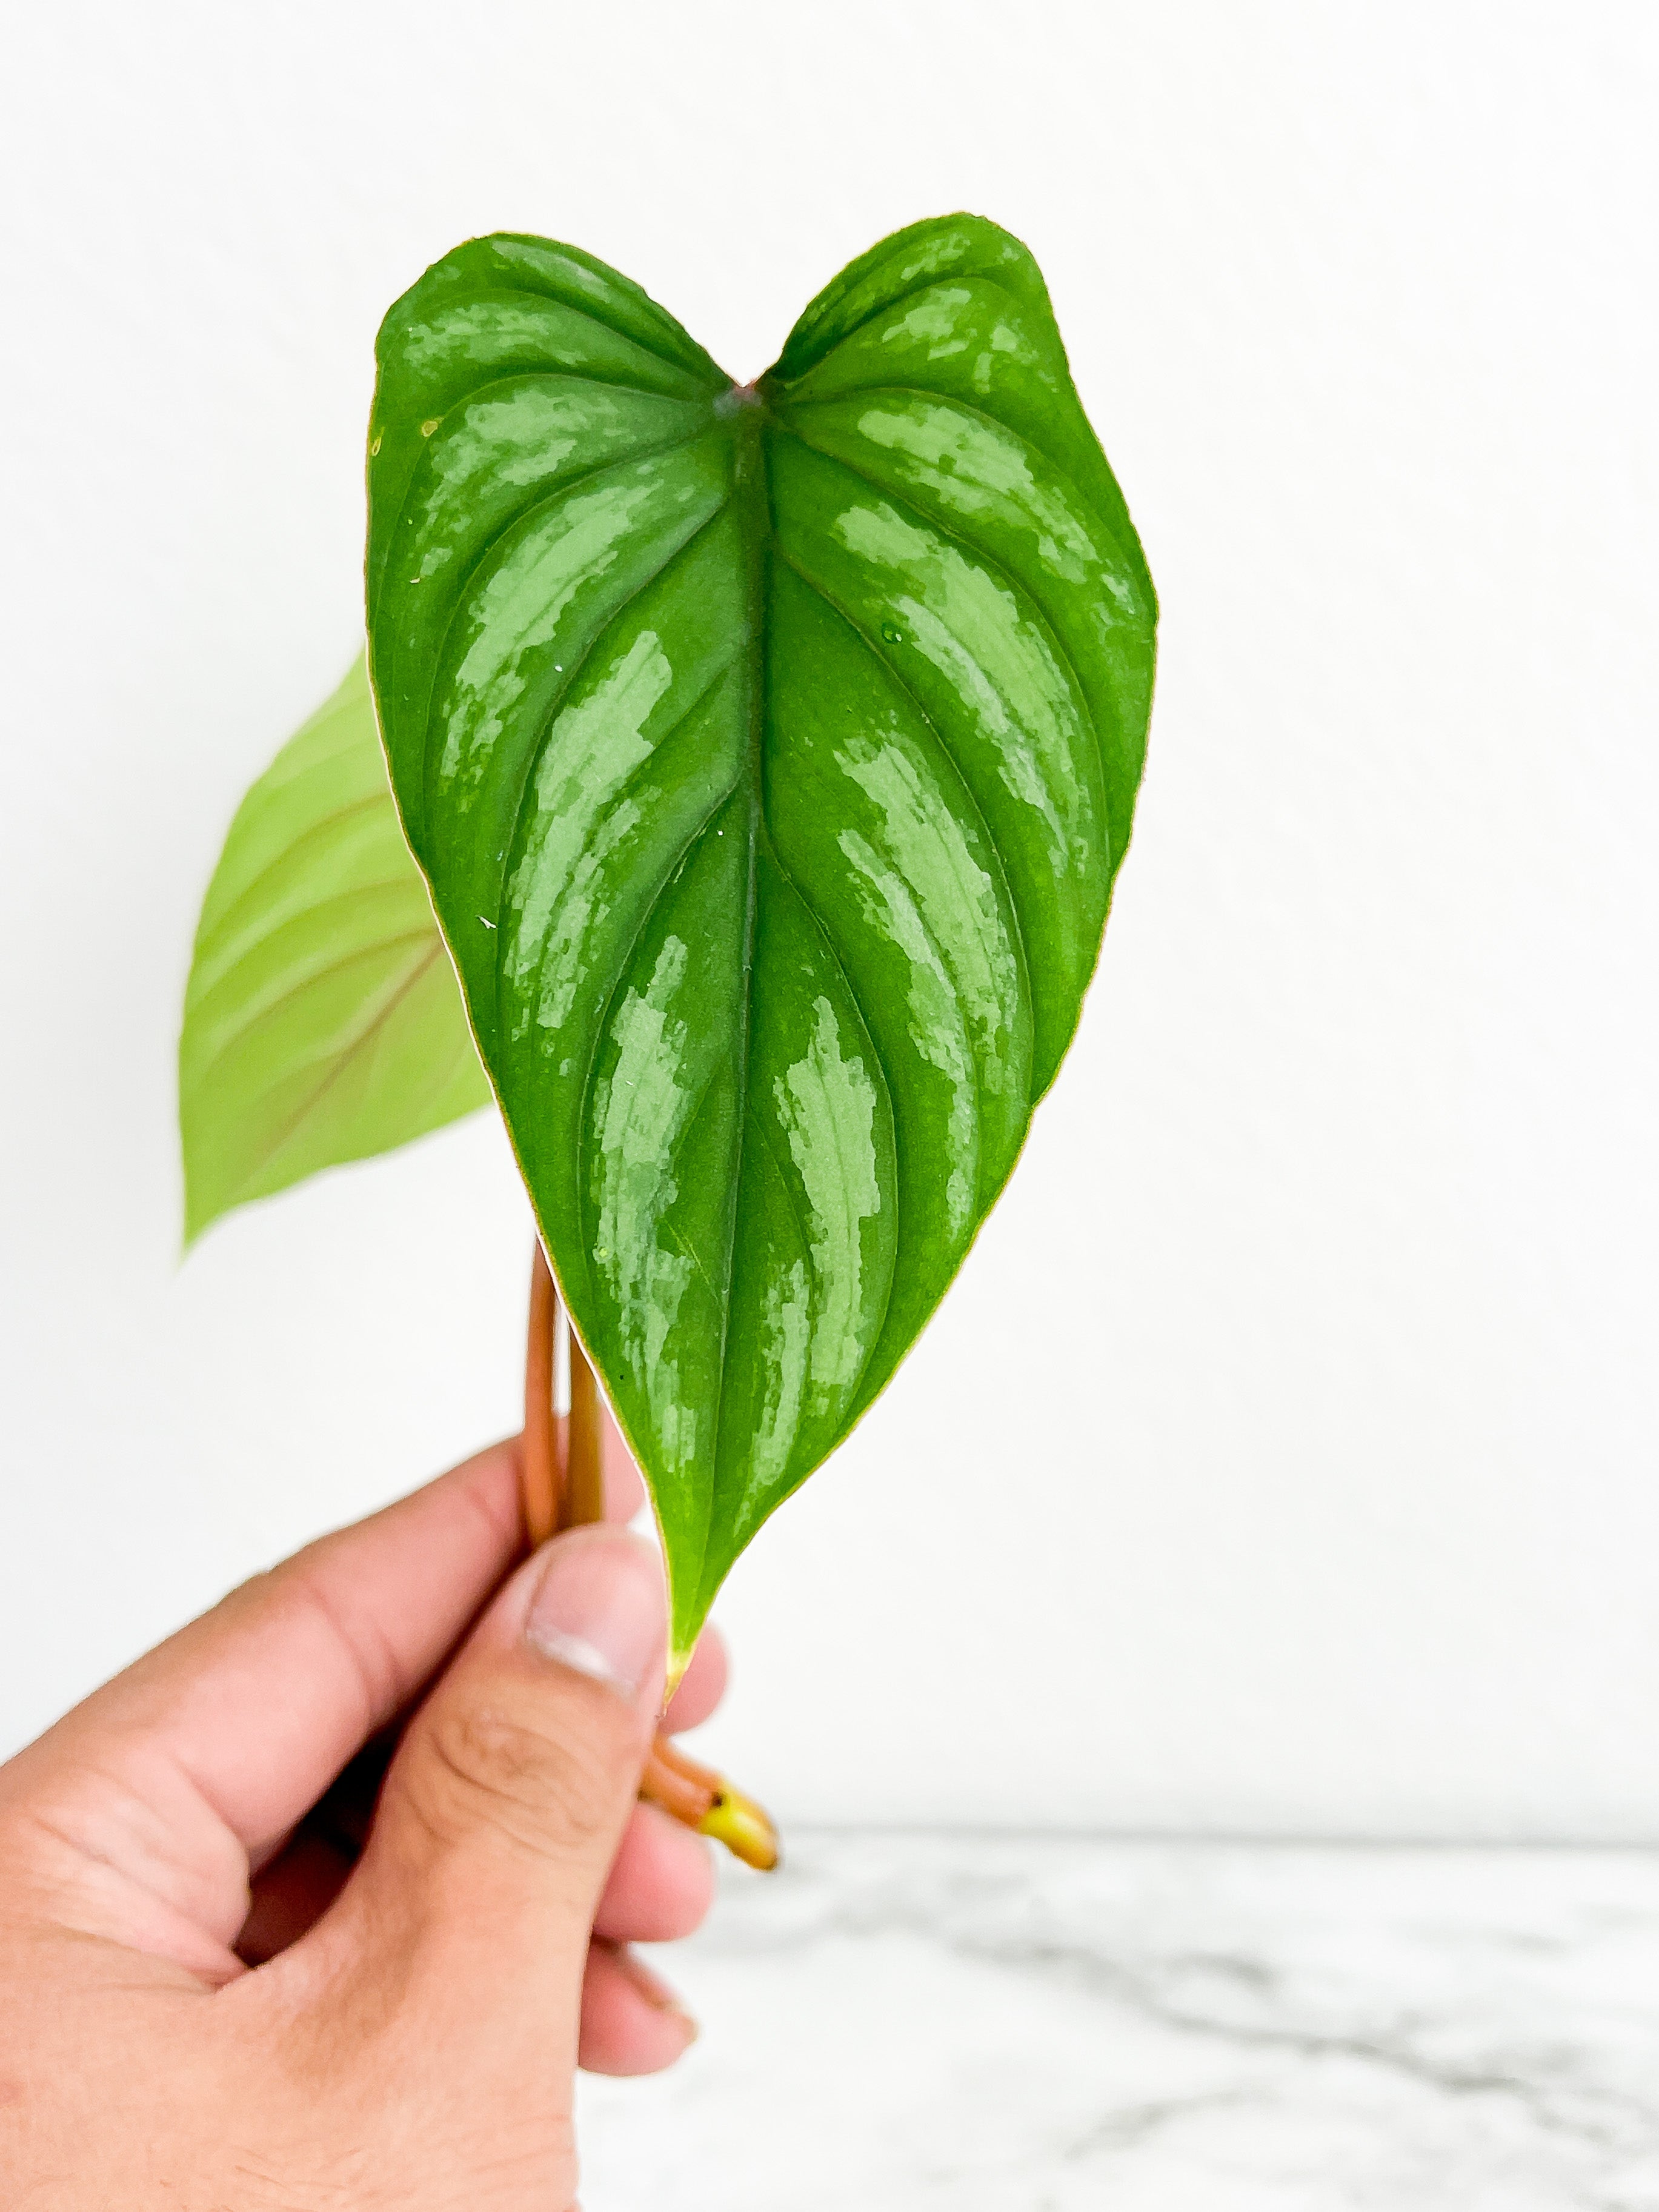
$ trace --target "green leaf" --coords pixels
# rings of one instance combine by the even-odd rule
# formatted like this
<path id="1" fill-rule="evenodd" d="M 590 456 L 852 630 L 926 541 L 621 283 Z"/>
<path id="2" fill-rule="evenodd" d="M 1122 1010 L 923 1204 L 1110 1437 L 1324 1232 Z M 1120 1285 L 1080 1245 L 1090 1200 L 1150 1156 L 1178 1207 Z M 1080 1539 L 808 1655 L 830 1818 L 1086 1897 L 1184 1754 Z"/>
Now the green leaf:
<path id="1" fill-rule="evenodd" d="M 179 1051 L 179 1104 L 185 1179 L 186 1243 L 232 1206 L 286 1188 L 319 1169 L 390 1149 L 488 1103 L 490 1096 L 425 884 L 408 851 L 392 798 L 363 661 L 360 659 L 331 698 L 296 733 L 240 804 L 207 894 L 197 933 Z"/>
<path id="2" fill-rule="evenodd" d="M 426 872 L 565 1299 L 650 1484 L 670 1565 L 676 1655 L 683 1658 L 725 1572 L 763 1520 L 843 1437 L 916 1338 L 1003 1184 L 1074 1029 L 1131 826 L 1152 682 L 1155 595 L 1121 496 L 1076 398 L 1040 273 L 1024 246 L 988 222 L 960 216 L 917 225 L 863 256 L 812 303 L 759 386 L 739 388 L 639 289 L 574 248 L 508 235 L 466 243 L 432 268 L 385 319 L 370 442 L 369 625 L 374 678 L 404 825 Z"/>

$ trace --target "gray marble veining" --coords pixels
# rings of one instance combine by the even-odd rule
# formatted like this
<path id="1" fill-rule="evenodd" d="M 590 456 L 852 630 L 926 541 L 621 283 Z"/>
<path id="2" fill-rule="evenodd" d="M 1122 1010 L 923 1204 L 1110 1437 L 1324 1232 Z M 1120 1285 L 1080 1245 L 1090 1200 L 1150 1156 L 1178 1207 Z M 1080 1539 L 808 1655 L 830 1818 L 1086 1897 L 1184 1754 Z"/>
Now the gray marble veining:
<path id="1" fill-rule="evenodd" d="M 786 1870 L 770 1880 L 731 1875 L 709 1929 L 663 1960 L 703 2023 L 703 2039 L 675 2074 L 657 2081 L 586 2082 L 580 2108 L 588 2212 L 1659 2212 L 1659 1853 L 1559 1850 L 1324 1847 L 821 1832 L 793 1838 Z"/>

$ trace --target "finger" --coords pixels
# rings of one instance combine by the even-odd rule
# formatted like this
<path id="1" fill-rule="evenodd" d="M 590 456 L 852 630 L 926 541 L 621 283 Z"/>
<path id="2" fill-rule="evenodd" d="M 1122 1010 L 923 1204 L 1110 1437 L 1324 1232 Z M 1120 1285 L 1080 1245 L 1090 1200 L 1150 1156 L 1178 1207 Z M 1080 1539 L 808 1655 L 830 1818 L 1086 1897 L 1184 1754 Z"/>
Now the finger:
<path id="1" fill-rule="evenodd" d="M 76 1709 L 7 1770 L 7 1788 L 21 1789 L 54 1768 L 113 1770 L 148 1802 L 164 1790 L 171 1814 L 182 1780 L 255 1856 L 295 1823 L 371 1733 L 407 1704 L 460 1636 L 520 1543 L 516 1443 L 496 1446 L 368 1520 L 325 1538 L 241 1588 Z"/>
<path id="2" fill-rule="evenodd" d="M 645 1487 L 639 1470 L 608 1407 L 604 1409 L 601 1436 L 606 1520 L 624 1524 L 632 1520 L 645 1501 Z"/>
<path id="3" fill-rule="evenodd" d="M 588 2072 L 617 2075 L 641 2075 L 663 2069 L 675 2062 L 697 2037 L 697 2027 L 666 1984 L 628 1951 L 596 1944 L 589 1954 L 582 1989 L 579 2063 Z"/>
<path id="4" fill-rule="evenodd" d="M 597 1905 L 632 1810 L 665 1673 L 665 1610 L 660 1563 L 648 1544 L 600 1524 L 557 1537 L 512 1578 L 408 1727 L 389 1771 L 364 1856 L 334 1911 L 281 1962 L 334 1990 L 349 1983 L 378 2005 L 394 1989 L 414 2021 L 430 2006 L 442 2017 L 487 2019 L 489 2033 L 468 2050 L 481 2067 L 507 2063 L 551 2079 L 575 2057 L 577 1989 Z M 441 2084 L 447 2100 L 463 2092 L 459 2073 Z M 558 2018 L 556 1992 L 571 1991 L 569 2015 Z"/>
<path id="5" fill-rule="evenodd" d="M 696 1727 L 711 1715 L 722 1698 L 729 1679 L 729 1664 L 724 1640 L 715 1627 L 704 1629 L 684 1676 L 669 1702 L 660 1726 L 665 1733 L 673 1734 Z"/>
<path id="6" fill-rule="evenodd" d="M 325 1835 L 354 1864 L 367 1840 L 385 1778 L 401 1738 L 401 1726 L 396 1723 L 376 1732 L 348 1763 L 315 1806 L 304 1816 L 303 1826 Z"/>
<path id="7" fill-rule="evenodd" d="M 395 1726 L 380 1730 L 349 1763 L 315 1806 L 253 1866 L 247 1917 L 233 1948 L 244 1964 L 260 1964 L 296 1942 L 332 1904 L 357 1862 L 371 1827 L 374 1810 L 398 1738 Z"/>
<path id="8" fill-rule="evenodd" d="M 714 1895 L 714 1876 L 708 1847 L 703 1839 L 654 1806 L 641 1803 L 631 1814 L 599 1902 L 593 1923 L 595 1935 L 613 1942 L 675 1941 L 692 1934 L 706 1917 Z"/>
<path id="9" fill-rule="evenodd" d="M 702 1924 L 714 1899 L 714 1877 L 708 1846 L 700 1837 L 653 1805 L 635 1805 L 605 1881 L 593 1920 L 596 1936 L 615 1943 L 671 1942 L 688 1936 Z M 234 1948 L 245 1964 L 257 1964 L 276 1955 L 303 1936 L 336 1900 L 359 1856 L 368 1823 L 354 1833 L 355 1822 L 324 1815 L 338 1794 L 338 1784 L 253 1880 L 249 1914 Z"/>
<path id="10" fill-rule="evenodd" d="M 233 1948 L 244 1964 L 261 1964 L 297 1942 L 336 1900 L 360 1855 L 370 1826 L 374 1804 L 392 1747 L 382 1736 L 349 1765 L 341 1778 L 253 1878 L 248 1917 Z M 632 1813 L 595 1912 L 595 1934 L 615 1943 L 680 1941 L 700 1927 L 713 1903 L 715 1881 L 708 1847 L 700 1837 L 654 1806 L 641 1802 Z"/>
<path id="11" fill-rule="evenodd" d="M 234 1947 L 237 1957 L 246 1966 L 258 1966 L 281 1954 L 304 1936 L 332 1905 L 349 1876 L 357 1854 L 343 1850 L 334 1839 L 304 1826 L 252 1882 L 249 1912 Z"/>
<path id="12" fill-rule="evenodd" d="M 369 1832 L 376 1799 L 397 1743 L 389 1731 L 381 1731 L 348 1765 L 321 1800 L 254 1875 L 248 1917 L 233 1948 L 245 1964 L 260 1964 L 298 1941 L 334 1902 L 360 1855 Z M 708 1849 L 702 1838 L 655 1807 L 641 1802 L 631 1815 L 595 1914 L 595 1933 L 614 1942 L 674 1941 L 690 1935 L 702 1923 L 714 1900 L 714 1874 Z"/>

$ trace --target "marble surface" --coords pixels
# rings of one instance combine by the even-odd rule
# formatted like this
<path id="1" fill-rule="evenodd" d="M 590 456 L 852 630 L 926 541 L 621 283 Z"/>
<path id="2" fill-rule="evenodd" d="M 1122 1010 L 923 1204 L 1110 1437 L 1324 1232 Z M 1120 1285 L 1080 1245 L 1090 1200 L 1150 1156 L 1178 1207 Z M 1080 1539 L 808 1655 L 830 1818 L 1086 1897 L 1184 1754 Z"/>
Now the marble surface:
<path id="1" fill-rule="evenodd" d="M 708 1930 L 660 1957 L 703 2023 L 702 2040 L 676 2072 L 658 2081 L 584 2083 L 580 2111 L 587 2212 L 1659 2212 L 1659 1852 L 1136 1843 L 913 1834 L 795 1835 L 786 1869 L 771 1879 L 731 1872 Z"/>

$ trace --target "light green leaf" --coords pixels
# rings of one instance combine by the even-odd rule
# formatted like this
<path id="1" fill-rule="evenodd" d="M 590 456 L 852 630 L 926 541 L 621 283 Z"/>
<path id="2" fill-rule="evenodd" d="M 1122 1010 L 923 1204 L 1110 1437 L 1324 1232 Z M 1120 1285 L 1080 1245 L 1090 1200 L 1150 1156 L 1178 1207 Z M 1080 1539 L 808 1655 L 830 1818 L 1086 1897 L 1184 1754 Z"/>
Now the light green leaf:
<path id="1" fill-rule="evenodd" d="M 1005 1181 L 1074 1029 L 1130 828 L 1151 699 L 1156 600 L 1121 496 L 1077 399 L 1041 276 L 1025 248 L 988 222 L 961 216 L 917 225 L 863 256 L 808 307 L 769 375 L 740 389 L 639 289 L 574 249 L 509 235 L 470 242 L 433 267 L 385 319 L 370 445 L 369 623 L 373 672 L 400 811 L 426 872 L 566 1302 L 649 1481 L 668 1557 L 679 1657 L 737 1553 L 866 1408 L 934 1308 Z"/>
<path id="2" fill-rule="evenodd" d="M 198 928 L 179 1050 L 179 1106 L 185 1177 L 186 1242 L 231 1206 L 284 1188 L 321 1168 L 386 1151 L 487 1103 L 490 1096 L 425 884 L 410 854 L 392 798 L 364 665 L 360 659 L 333 696 L 297 732 L 240 804 L 209 889 Z"/>

